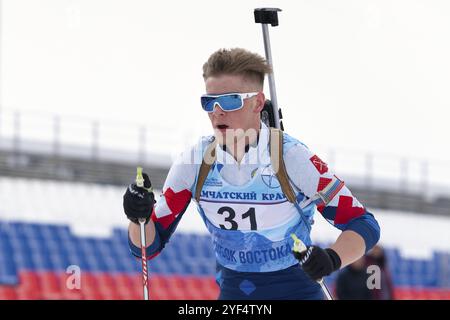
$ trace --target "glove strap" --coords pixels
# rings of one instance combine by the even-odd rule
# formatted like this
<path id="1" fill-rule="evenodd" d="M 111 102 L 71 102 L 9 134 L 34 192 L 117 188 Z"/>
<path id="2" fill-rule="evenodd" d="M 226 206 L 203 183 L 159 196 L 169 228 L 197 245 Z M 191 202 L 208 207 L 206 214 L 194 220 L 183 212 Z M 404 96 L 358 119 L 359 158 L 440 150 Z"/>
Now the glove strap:
<path id="1" fill-rule="evenodd" d="M 326 248 L 325 251 L 327 252 L 331 259 L 333 263 L 334 271 L 339 270 L 342 264 L 341 260 L 339 256 L 334 250 L 330 248 Z"/>

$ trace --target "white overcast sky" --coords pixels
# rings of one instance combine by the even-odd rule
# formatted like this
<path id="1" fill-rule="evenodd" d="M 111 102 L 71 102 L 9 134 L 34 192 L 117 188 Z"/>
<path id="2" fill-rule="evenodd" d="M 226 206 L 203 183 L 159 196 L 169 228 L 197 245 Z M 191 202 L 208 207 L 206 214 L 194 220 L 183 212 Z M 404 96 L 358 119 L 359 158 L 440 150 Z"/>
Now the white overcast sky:
<path id="1" fill-rule="evenodd" d="M 163 123 L 174 132 L 209 132 L 207 116 L 200 110 L 199 97 L 204 91 L 201 68 L 208 56 L 218 48 L 241 47 L 264 54 L 261 29 L 253 20 L 253 9 L 257 7 L 279 7 L 284 10 L 279 15 L 280 25 L 270 30 L 279 103 L 283 110 L 286 130 L 313 148 L 328 146 L 450 161 L 450 57 L 450 1 L 442 0 L 306 0 L 300 1 L 224 0 L 166 1 L 123 0 L 2 0 L 1 97 L 3 110 L 31 110 L 152 124 Z"/>

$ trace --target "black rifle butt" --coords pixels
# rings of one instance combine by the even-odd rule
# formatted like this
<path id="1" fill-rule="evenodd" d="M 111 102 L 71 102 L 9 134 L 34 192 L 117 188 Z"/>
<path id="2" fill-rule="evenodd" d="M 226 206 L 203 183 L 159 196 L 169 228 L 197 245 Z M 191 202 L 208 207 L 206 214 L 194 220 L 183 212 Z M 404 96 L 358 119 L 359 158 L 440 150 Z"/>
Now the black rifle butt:
<path id="1" fill-rule="evenodd" d="M 276 8 L 256 8 L 255 10 L 254 8 L 254 13 L 255 23 L 267 24 L 271 24 L 273 26 L 278 26 L 278 12 L 283 10 Z"/>
<path id="2" fill-rule="evenodd" d="M 267 99 L 261 112 L 260 113 L 261 117 L 261 121 L 268 127 L 277 128 L 275 118 L 275 116 L 273 112 L 273 105 L 271 101 Z M 283 117 L 281 111 L 281 109 L 278 109 L 279 116 L 280 122 L 280 127 L 279 127 L 283 132 L 284 130 L 284 126 L 282 121 Z"/>
<path id="3" fill-rule="evenodd" d="M 275 117 L 273 111 L 273 106 L 271 101 L 270 100 L 266 100 L 263 108 L 261 112 L 260 111 L 261 116 L 261 120 L 269 127 L 275 128 L 276 127 L 275 122 Z"/>

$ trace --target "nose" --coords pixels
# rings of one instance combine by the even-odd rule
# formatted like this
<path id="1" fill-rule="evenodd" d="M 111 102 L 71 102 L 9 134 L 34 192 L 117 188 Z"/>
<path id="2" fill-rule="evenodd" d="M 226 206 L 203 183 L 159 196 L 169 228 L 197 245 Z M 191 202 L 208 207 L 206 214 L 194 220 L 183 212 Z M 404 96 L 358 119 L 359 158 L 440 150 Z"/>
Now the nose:
<path id="1" fill-rule="evenodd" d="M 225 113 L 218 103 L 216 102 L 214 105 L 213 114 L 216 115 L 224 115 Z"/>

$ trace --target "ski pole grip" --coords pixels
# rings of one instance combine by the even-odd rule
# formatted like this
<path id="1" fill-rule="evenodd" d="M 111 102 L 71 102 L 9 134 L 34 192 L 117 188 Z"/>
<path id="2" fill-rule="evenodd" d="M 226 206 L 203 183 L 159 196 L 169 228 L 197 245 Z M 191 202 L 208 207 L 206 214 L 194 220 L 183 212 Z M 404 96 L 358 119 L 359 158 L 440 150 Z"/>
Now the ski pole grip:
<path id="1" fill-rule="evenodd" d="M 136 184 L 139 187 L 144 187 L 143 169 L 142 167 L 137 167 Z"/>
<path id="2" fill-rule="evenodd" d="M 255 23 L 267 24 L 271 24 L 271 26 L 278 26 L 278 12 L 283 10 L 276 8 L 256 8 L 255 10 L 254 8 L 254 13 Z"/>
<path id="3" fill-rule="evenodd" d="M 301 254 L 306 252 L 307 250 L 307 249 L 306 245 L 296 236 L 297 235 L 293 233 L 292 232 L 291 237 L 294 241 L 294 244 L 293 251 L 297 252 Z"/>

